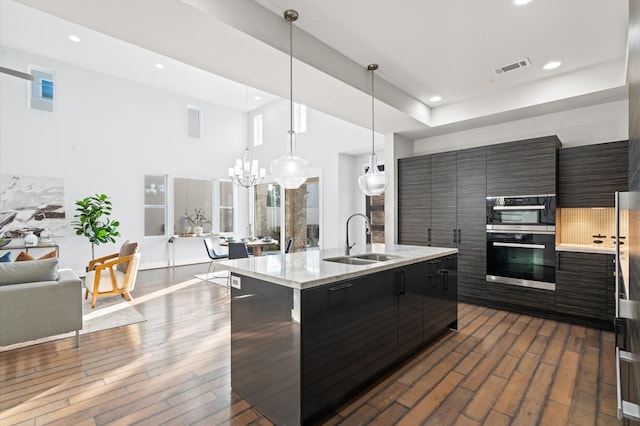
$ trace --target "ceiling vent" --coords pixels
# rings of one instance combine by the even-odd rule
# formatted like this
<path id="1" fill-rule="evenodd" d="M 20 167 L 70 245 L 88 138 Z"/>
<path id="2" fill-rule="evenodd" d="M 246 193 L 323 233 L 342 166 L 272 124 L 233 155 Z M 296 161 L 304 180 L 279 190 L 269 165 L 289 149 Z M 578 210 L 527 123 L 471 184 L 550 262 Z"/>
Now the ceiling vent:
<path id="1" fill-rule="evenodd" d="M 495 69 L 495 73 L 497 74 L 501 74 L 510 71 L 521 68 L 531 65 L 530 59 L 526 58 L 513 63 Z"/>

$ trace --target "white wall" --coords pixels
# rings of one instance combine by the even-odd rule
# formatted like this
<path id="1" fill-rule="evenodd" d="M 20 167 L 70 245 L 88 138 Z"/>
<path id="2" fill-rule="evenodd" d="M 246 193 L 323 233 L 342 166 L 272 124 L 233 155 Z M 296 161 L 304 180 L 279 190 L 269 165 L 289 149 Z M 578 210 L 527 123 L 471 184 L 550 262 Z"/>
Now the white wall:
<path id="1" fill-rule="evenodd" d="M 550 135 L 557 135 L 565 148 L 575 146 L 624 140 L 628 140 L 628 100 L 623 100 L 582 108 L 489 126 L 416 140 L 414 144 L 414 151 L 416 155 L 454 150 L 514 141 Z"/>
<path id="2" fill-rule="evenodd" d="M 121 237 L 117 243 L 97 246 L 96 257 L 117 251 L 122 241 L 128 239 L 141 243 L 142 267 L 165 266 L 167 261 L 167 237 L 144 238 L 143 216 L 144 174 L 169 174 L 169 190 L 171 194 L 173 176 L 212 179 L 225 177 L 228 167 L 244 145 L 246 114 L 152 88 L 12 49 L 2 48 L 2 65 L 16 69 L 26 69 L 28 63 L 56 70 L 56 97 L 55 112 L 49 113 L 27 109 L 27 82 L 0 73 L 0 174 L 64 177 L 67 222 L 71 221 L 74 214 L 74 201 L 96 193 L 105 193 L 113 199 L 113 217 L 121 222 Z M 60 258 L 61 266 L 83 271 L 90 257 L 90 245 L 84 237 L 75 236 L 69 225 L 65 236 L 55 238 L 61 247 Z M 203 112 L 204 134 L 201 140 L 186 137 L 186 104 L 198 105 Z M 178 252 L 182 261 L 206 260 L 202 242 L 198 241 L 180 241 Z M 173 211 L 170 197 L 168 223 L 173 223 Z M 213 190 L 217 199 L 217 180 Z M 216 227 L 219 218 L 214 209 Z"/>
<path id="3" fill-rule="evenodd" d="M 97 192 L 109 194 L 113 202 L 113 218 L 120 220 L 122 237 L 116 243 L 97 247 L 96 256 L 115 252 L 125 239 L 140 241 L 142 254 L 141 268 L 161 267 L 167 264 L 167 237 L 143 237 L 144 174 L 169 175 L 168 223 L 173 223 L 172 182 L 173 177 L 214 179 L 214 201 L 218 195 L 218 179 L 226 177 L 228 169 L 244 149 L 252 118 L 243 113 L 98 73 L 13 49 L 2 48 L 2 66 L 24 70 L 29 63 L 56 71 L 56 105 L 53 114 L 27 109 L 27 82 L 0 73 L 0 174 L 10 174 L 61 177 L 65 179 L 65 200 L 68 223 L 73 219 L 76 200 Z M 341 152 L 366 151 L 370 145 L 370 131 L 319 112 L 308 110 L 308 131 L 298 136 L 298 153 L 322 173 L 321 192 L 322 243 L 325 248 L 343 246 L 345 219 L 355 211 L 364 211 L 364 198 L 357 185 L 359 163 L 353 155 L 339 156 Z M 253 155 L 269 173 L 269 161 L 285 152 L 289 122 L 289 102 L 282 99 L 262 109 L 264 128 L 264 145 L 251 148 Z M 61 247 L 61 265 L 82 273 L 90 257 L 90 246 L 86 238 L 76 236 L 69 225 L 65 235 L 54 237 Z M 200 239 L 176 241 L 177 265 L 207 260 Z M 186 137 L 186 105 L 197 105 L 203 112 L 204 129 L 201 140 Z M 236 234 L 246 235 L 248 202 L 247 189 L 237 187 Z M 341 167 L 341 158 L 349 159 L 347 167 Z M 214 202 L 214 225 L 219 220 Z"/>

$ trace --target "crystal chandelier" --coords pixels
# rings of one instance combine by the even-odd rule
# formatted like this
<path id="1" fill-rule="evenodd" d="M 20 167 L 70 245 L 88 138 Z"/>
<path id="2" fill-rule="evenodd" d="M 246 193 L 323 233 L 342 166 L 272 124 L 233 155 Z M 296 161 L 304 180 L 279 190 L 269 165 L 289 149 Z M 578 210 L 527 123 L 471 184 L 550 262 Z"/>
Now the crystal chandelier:
<path id="1" fill-rule="evenodd" d="M 266 172 L 264 168 L 259 168 L 258 160 L 251 160 L 251 153 L 248 147 L 247 147 L 244 152 L 242 159 L 236 159 L 235 166 L 228 169 L 229 176 L 234 184 L 247 188 L 260 184 L 266 175 Z"/>
<path id="2" fill-rule="evenodd" d="M 284 13 L 284 19 L 289 22 L 290 26 L 290 117 L 289 144 L 286 153 L 282 156 L 272 161 L 270 165 L 271 172 L 276 182 L 280 185 L 287 189 L 298 189 L 306 180 L 309 173 L 309 163 L 305 160 L 297 155 L 295 149 L 295 133 L 293 129 L 293 118 L 294 114 L 293 105 L 293 57 L 292 53 L 293 43 L 293 22 L 297 20 L 299 14 L 294 10 L 286 10 Z"/>
<path id="3" fill-rule="evenodd" d="M 374 196 L 383 194 L 388 184 L 388 177 L 383 173 L 378 170 L 377 157 L 375 153 L 374 140 L 375 133 L 374 130 L 374 76 L 374 71 L 378 69 L 378 64 L 370 64 L 367 68 L 371 73 L 371 92 L 372 136 L 372 151 L 370 155 L 370 160 L 367 172 L 359 177 L 358 182 L 361 189 L 366 196 Z"/>

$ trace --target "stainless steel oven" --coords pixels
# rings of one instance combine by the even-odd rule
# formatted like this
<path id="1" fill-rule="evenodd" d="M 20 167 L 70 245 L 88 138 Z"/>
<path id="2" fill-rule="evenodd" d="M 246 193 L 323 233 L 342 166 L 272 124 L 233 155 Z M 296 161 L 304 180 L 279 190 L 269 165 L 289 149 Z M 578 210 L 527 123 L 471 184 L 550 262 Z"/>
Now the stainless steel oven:
<path id="1" fill-rule="evenodd" d="M 487 197 L 486 212 L 487 210 L 487 230 L 497 230 L 504 229 L 511 230 L 516 229 L 537 230 L 547 232 L 551 231 L 555 232 L 555 195 L 550 194 L 546 195 L 514 196 L 505 197 L 501 196 Z"/>
<path id="2" fill-rule="evenodd" d="M 499 230 L 487 230 L 487 264 L 486 281 L 494 282 L 548 290 L 555 290 L 555 232 L 549 231 L 541 231 L 537 229 L 503 229 Z"/>

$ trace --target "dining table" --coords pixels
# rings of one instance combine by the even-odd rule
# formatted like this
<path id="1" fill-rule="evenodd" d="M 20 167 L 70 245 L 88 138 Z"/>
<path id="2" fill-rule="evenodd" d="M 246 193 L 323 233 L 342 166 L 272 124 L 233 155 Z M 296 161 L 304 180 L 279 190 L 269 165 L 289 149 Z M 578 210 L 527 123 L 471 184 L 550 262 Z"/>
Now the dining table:
<path id="1" fill-rule="evenodd" d="M 279 241 L 274 239 L 266 240 L 262 239 L 248 240 L 244 241 L 235 239 L 231 241 L 226 240 L 221 238 L 220 243 L 221 246 L 228 246 L 228 242 L 244 242 L 247 247 L 252 248 L 254 256 L 263 256 L 262 247 L 272 245 L 279 245 Z"/>

